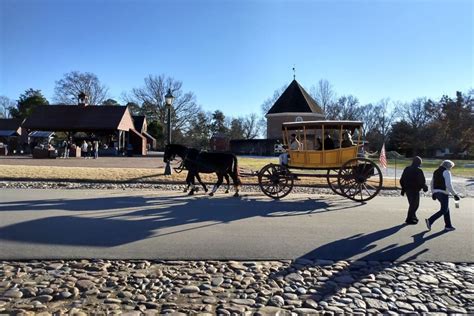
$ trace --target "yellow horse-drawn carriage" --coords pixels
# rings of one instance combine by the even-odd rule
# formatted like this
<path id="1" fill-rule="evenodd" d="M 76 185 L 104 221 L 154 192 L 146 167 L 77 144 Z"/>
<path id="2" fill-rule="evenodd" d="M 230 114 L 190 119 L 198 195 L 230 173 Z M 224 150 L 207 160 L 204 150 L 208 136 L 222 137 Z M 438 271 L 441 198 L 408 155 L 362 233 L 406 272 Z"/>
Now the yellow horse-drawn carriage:
<path id="1" fill-rule="evenodd" d="M 362 131 L 363 123 L 359 121 L 304 121 L 302 122 L 288 122 L 282 124 L 283 142 L 287 150 L 288 160 L 287 164 L 268 164 L 261 169 L 258 174 L 259 185 L 264 194 L 275 199 L 282 198 L 291 192 L 295 180 L 301 177 L 315 177 L 326 178 L 329 186 L 335 193 L 356 201 L 367 201 L 376 196 L 382 187 L 383 178 L 379 167 L 371 160 L 364 158 L 363 152 Z M 301 170 L 306 170 L 303 174 Z"/>

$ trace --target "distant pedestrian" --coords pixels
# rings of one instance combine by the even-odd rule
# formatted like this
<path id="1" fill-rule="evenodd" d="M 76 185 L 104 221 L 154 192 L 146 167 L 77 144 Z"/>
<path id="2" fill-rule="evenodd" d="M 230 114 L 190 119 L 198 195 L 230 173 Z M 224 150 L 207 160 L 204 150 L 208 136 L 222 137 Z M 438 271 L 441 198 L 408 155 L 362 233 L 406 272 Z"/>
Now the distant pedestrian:
<path id="1" fill-rule="evenodd" d="M 88 145 L 86 141 L 84 140 L 81 146 L 81 152 L 82 156 L 86 159 L 87 157 L 88 149 Z"/>
<path id="2" fill-rule="evenodd" d="M 68 158 L 67 152 L 68 150 L 68 143 L 66 139 L 62 142 L 62 146 L 61 146 L 63 150 L 62 157 L 63 158 Z"/>
<path id="3" fill-rule="evenodd" d="M 88 145 L 87 154 L 87 158 L 90 159 L 92 158 L 93 146 L 91 142 L 90 141 L 86 144 Z"/>
<path id="4" fill-rule="evenodd" d="M 438 169 L 434 171 L 433 176 L 431 183 L 431 187 L 432 197 L 433 200 L 438 200 L 440 204 L 440 210 L 427 219 L 425 219 L 428 230 L 430 230 L 435 221 L 442 216 L 444 217 L 446 231 L 451 231 L 455 230 L 451 223 L 449 207 L 449 192 L 454 196 L 455 201 L 459 201 L 460 199 L 458 195 L 455 191 L 452 185 L 451 173 L 450 171 L 455 165 L 452 161 L 448 160 L 444 160 L 441 164 Z"/>
<path id="5" fill-rule="evenodd" d="M 64 157 L 67 158 L 69 158 L 70 154 L 71 143 L 70 140 L 66 140 L 65 149 L 65 153 Z"/>
<path id="6" fill-rule="evenodd" d="M 99 142 L 98 140 L 95 140 L 93 144 L 94 152 L 94 159 L 97 159 L 98 158 Z"/>
<path id="7" fill-rule="evenodd" d="M 127 155 L 128 157 L 132 157 L 133 155 L 133 145 L 130 143 L 128 143 L 127 148 Z"/>
<path id="8" fill-rule="evenodd" d="M 413 225 L 418 223 L 418 219 L 416 216 L 416 211 L 418 210 L 420 198 L 420 192 L 423 188 L 424 193 L 428 191 L 428 186 L 427 188 L 425 177 L 421 168 L 422 159 L 419 156 L 414 157 L 411 165 L 405 168 L 400 179 L 401 188 L 401 194 L 402 196 L 406 194 L 409 205 L 407 216 L 405 222 L 406 224 Z"/>

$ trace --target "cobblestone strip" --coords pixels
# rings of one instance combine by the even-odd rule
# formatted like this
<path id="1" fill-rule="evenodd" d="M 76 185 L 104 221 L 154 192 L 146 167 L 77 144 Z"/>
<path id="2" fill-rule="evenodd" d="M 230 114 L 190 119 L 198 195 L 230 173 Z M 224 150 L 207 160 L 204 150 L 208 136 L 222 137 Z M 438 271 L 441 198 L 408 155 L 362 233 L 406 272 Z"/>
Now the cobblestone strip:
<path id="1" fill-rule="evenodd" d="M 258 261 L 254 262 L 220 261 L 151 261 L 139 260 L 125 261 L 103 260 L 49 261 L 15 262 L 7 261 L 0 262 L 0 311 L 4 313 L 17 314 L 39 313 L 43 315 L 65 313 L 80 315 L 95 313 L 124 313 L 128 315 L 151 314 L 218 314 L 223 315 L 240 314 L 271 315 L 342 314 L 360 315 L 371 314 L 416 314 L 433 313 L 450 314 L 455 313 L 474 314 L 474 265 L 469 263 L 398 262 L 335 261 L 299 259 L 295 261 Z"/>
<path id="2" fill-rule="evenodd" d="M 64 182 L 32 182 L 28 181 L 22 182 L 16 182 L 4 181 L 0 183 L 0 189 L 4 188 L 15 189 L 78 189 L 111 190 L 123 189 L 142 190 L 159 190 L 168 191 L 183 192 L 185 185 L 183 184 L 161 184 L 139 183 L 86 183 Z M 313 187 L 295 186 L 291 192 L 298 193 L 321 194 L 334 194 L 329 188 L 321 187 Z M 243 192 L 262 192 L 258 185 L 242 185 L 240 191 Z M 382 190 L 378 195 L 385 196 L 400 196 L 400 192 L 395 190 Z M 226 186 L 222 185 L 219 191 L 224 191 Z M 203 194 L 200 190 L 198 194 Z M 198 191 L 202 188 L 198 187 Z M 233 188 L 231 188 L 231 192 L 233 192 Z"/>
<path id="3" fill-rule="evenodd" d="M 182 192 L 185 186 L 184 184 L 164 184 L 142 183 L 95 183 L 61 182 L 52 182 L 16 181 L 2 181 L 0 184 L 0 189 L 4 188 L 19 189 L 106 189 L 114 190 L 119 189 L 134 189 L 139 190 L 144 189 Z M 333 191 L 326 187 L 313 187 L 299 186 L 296 184 L 291 192 L 299 193 L 318 194 L 334 194 Z M 456 190 L 464 197 L 474 197 L 474 186 L 467 186 L 459 184 L 454 184 Z M 392 189 L 382 189 L 378 195 L 383 196 L 400 196 L 400 191 Z M 258 185 L 243 185 L 241 188 L 241 192 L 262 192 Z M 425 193 L 421 192 L 421 196 L 431 196 L 431 193 Z M 226 185 L 221 185 L 220 190 L 225 190 Z M 233 188 L 231 188 L 231 192 L 233 192 Z"/>

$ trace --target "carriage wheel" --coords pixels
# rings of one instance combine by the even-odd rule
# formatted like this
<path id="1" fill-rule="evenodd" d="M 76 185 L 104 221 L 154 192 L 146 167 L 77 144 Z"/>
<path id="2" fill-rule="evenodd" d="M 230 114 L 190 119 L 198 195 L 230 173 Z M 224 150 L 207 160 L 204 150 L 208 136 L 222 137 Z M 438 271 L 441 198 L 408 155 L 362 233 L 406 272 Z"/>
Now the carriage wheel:
<path id="1" fill-rule="evenodd" d="M 339 195 L 342 195 L 338 182 L 338 174 L 339 170 L 335 169 L 329 169 L 327 172 L 327 182 L 329 186 L 333 192 Z"/>
<path id="2" fill-rule="evenodd" d="M 381 189 L 383 181 L 381 170 L 375 163 L 368 159 L 362 158 L 356 158 L 348 161 L 341 166 L 338 175 L 338 184 L 341 191 L 342 195 L 356 201 L 360 202 L 367 201 L 375 197 Z"/>
<path id="3" fill-rule="evenodd" d="M 262 168 L 258 175 L 258 179 L 259 185 L 263 193 L 268 196 L 275 199 L 279 199 L 284 197 L 290 193 L 293 187 L 294 177 L 289 170 L 285 167 L 280 165 L 272 164 L 268 164 Z"/>

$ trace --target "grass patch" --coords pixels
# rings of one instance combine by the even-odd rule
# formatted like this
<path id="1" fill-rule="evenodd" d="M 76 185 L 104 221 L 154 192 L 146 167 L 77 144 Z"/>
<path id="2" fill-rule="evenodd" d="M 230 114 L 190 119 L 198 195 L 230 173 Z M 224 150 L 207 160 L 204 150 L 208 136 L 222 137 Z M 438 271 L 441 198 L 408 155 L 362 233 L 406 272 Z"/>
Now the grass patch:
<path id="1" fill-rule="evenodd" d="M 278 157 L 272 158 L 267 157 L 259 158 L 240 156 L 239 155 L 238 160 L 239 167 L 248 170 L 258 171 L 266 165 L 270 163 L 278 164 L 280 162 L 279 161 Z"/>
<path id="2" fill-rule="evenodd" d="M 467 164 L 474 165 L 474 160 L 451 160 L 455 163 L 455 167 L 452 170 L 452 175 L 461 177 L 474 178 L 474 168 L 469 168 L 463 167 Z M 444 160 L 440 159 L 423 159 L 422 169 L 427 172 L 434 172 Z M 397 159 L 397 169 L 400 170 L 400 176 L 403 169 L 407 166 L 411 165 L 413 159 Z M 395 169 L 395 162 L 393 158 L 388 161 L 388 166 Z"/>
<path id="3" fill-rule="evenodd" d="M 94 182 L 135 183 L 145 182 L 150 183 L 184 183 L 187 175 L 186 171 L 168 176 L 163 175 L 164 168 L 149 169 L 133 168 L 102 168 L 68 167 L 34 166 L 14 165 L 0 165 L 0 180 L 37 181 Z M 265 160 L 263 159 L 246 158 L 238 160 L 242 169 L 258 171 L 265 165 L 270 162 L 278 162 L 274 159 Z M 295 181 L 295 185 L 304 185 L 327 186 L 327 182 L 326 178 L 318 178 L 301 177 Z M 214 183 L 218 180 L 215 174 L 201 174 L 202 180 L 206 183 Z M 241 177 L 243 184 L 257 184 L 258 180 L 256 176 L 250 177 Z M 384 187 L 395 187 L 395 180 L 387 178 L 384 181 Z"/>

